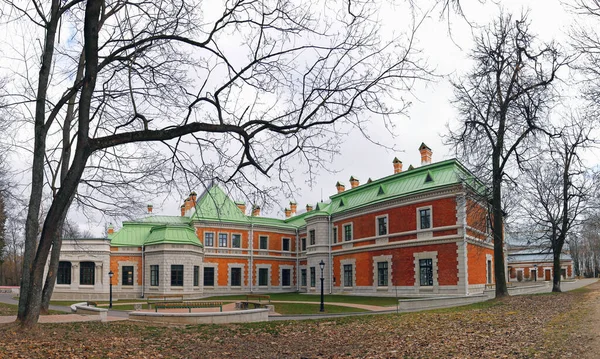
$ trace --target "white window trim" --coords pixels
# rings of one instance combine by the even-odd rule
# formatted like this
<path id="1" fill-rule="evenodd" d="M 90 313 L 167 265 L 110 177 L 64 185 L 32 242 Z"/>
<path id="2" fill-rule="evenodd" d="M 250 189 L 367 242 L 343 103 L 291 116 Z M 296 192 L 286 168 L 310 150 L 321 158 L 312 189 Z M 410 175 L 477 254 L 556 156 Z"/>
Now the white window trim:
<path id="1" fill-rule="evenodd" d="M 332 225 L 331 232 L 331 237 L 332 235 L 331 241 L 332 244 L 342 243 L 341 242 L 337 242 L 337 237 L 339 237 L 339 229 L 337 225 Z M 334 230 L 335 228 L 335 232 L 336 236 L 333 235 L 334 234 Z"/>
<path id="2" fill-rule="evenodd" d="M 138 262 L 132 261 L 123 261 L 118 263 L 119 265 L 119 271 L 118 276 L 119 274 L 118 283 L 118 289 L 125 289 L 129 290 L 138 288 L 136 277 L 138 273 L 139 268 L 138 266 Z M 133 268 L 133 285 L 123 285 L 122 281 L 123 267 L 126 266 L 132 266 Z"/>
<path id="3" fill-rule="evenodd" d="M 281 248 L 282 252 L 292 252 L 292 239 L 289 237 L 282 237 L 281 240 Z M 288 239 L 289 241 L 289 249 L 287 250 L 285 250 L 283 244 L 285 239 Z"/>
<path id="4" fill-rule="evenodd" d="M 392 255 L 382 255 L 373 257 L 373 286 L 376 288 L 392 287 Z M 378 262 L 388 262 L 388 282 L 386 286 L 379 286 L 378 277 Z"/>
<path id="5" fill-rule="evenodd" d="M 343 232 L 342 236 L 342 240 L 341 243 L 348 242 L 350 242 L 354 240 L 354 233 L 353 226 L 353 222 L 347 222 L 343 224 L 342 225 Z M 349 225 L 351 228 L 351 239 L 347 241 L 345 233 L 346 235 L 345 227 Z"/>
<path id="6" fill-rule="evenodd" d="M 352 289 L 356 287 L 356 260 L 357 259 L 353 258 L 352 259 L 348 259 L 342 260 L 340 262 L 340 286 L 345 289 Z M 346 286 L 345 283 L 344 265 L 352 265 L 352 286 L 350 287 Z"/>
<path id="7" fill-rule="evenodd" d="M 202 287 L 207 288 L 214 288 L 218 286 L 218 264 L 208 263 L 206 262 L 202 264 L 201 269 L 201 279 Z M 214 285 L 212 286 L 205 286 L 204 283 L 204 269 L 207 268 L 214 268 L 214 276 L 213 281 Z"/>
<path id="8" fill-rule="evenodd" d="M 218 242 L 217 244 L 217 248 L 230 248 L 230 236 L 228 232 L 218 232 L 216 240 Z M 223 247 L 220 244 L 220 235 L 223 234 L 227 235 L 227 245 Z"/>
<path id="9" fill-rule="evenodd" d="M 230 240 L 231 246 L 229 246 L 233 249 L 242 249 L 243 245 L 242 244 L 243 240 L 243 236 L 242 233 L 231 233 L 230 236 Z M 240 247 L 233 247 L 233 236 L 235 235 L 239 235 L 240 239 Z"/>
<path id="10" fill-rule="evenodd" d="M 290 288 L 294 286 L 294 279 L 293 281 L 294 275 L 294 266 L 292 265 L 279 265 L 279 287 L 281 288 Z M 290 285 L 284 287 L 283 284 L 282 277 L 283 279 L 283 270 L 285 269 L 289 269 L 290 271 Z"/>
<path id="11" fill-rule="evenodd" d="M 257 288 L 261 288 L 265 289 L 266 288 L 270 289 L 271 287 L 272 271 L 272 265 L 270 264 L 257 264 L 255 268 L 256 268 L 256 274 L 255 285 Z M 260 278 L 259 273 L 260 268 L 261 269 L 267 269 L 267 285 L 259 285 Z"/>
<path id="12" fill-rule="evenodd" d="M 416 208 L 417 226 L 416 230 L 418 231 L 416 232 L 425 232 L 430 231 L 434 228 L 433 223 L 433 219 L 434 215 L 432 205 L 428 205 L 430 206 L 426 206 L 418 207 Z M 430 227 L 426 229 L 421 229 L 421 227 L 420 210 L 424 210 L 425 209 L 429 209 L 430 211 Z"/>
<path id="13" fill-rule="evenodd" d="M 390 232 L 389 219 L 389 215 L 387 214 L 383 214 L 385 215 L 380 215 L 375 217 L 375 235 L 378 236 L 388 236 Z M 386 218 L 386 234 L 381 235 L 380 233 L 379 235 L 379 227 L 378 222 L 379 218 Z"/>
<path id="14" fill-rule="evenodd" d="M 243 288 L 245 287 L 244 282 L 245 284 L 245 276 L 244 271 L 245 265 L 240 263 L 229 263 L 228 266 L 228 271 L 227 275 L 228 279 L 228 289 L 235 288 L 235 289 L 239 288 Z M 234 268 L 240 268 L 241 270 L 241 277 L 240 286 L 232 286 L 231 283 L 231 269 L 233 269 Z"/>
<path id="15" fill-rule="evenodd" d="M 423 291 L 429 291 L 433 290 L 435 294 L 439 291 L 438 274 L 438 251 L 431 251 L 429 252 L 418 252 L 413 254 L 414 260 L 414 284 L 416 292 Z M 432 266 L 433 286 L 421 286 L 420 281 L 420 265 L 419 261 L 422 259 L 432 259 Z"/>
<path id="16" fill-rule="evenodd" d="M 317 240 L 316 229 L 312 228 L 314 229 L 307 230 L 307 248 L 311 246 L 313 246 L 317 245 Z M 311 232 L 315 233 L 314 234 L 314 244 L 312 244 L 310 243 L 311 239 Z"/>
<path id="17" fill-rule="evenodd" d="M 494 282 L 494 273 L 493 256 L 490 254 L 486 254 L 486 284 L 493 284 Z M 490 273 L 488 273 L 488 262 L 491 262 L 491 266 L 489 266 L 491 269 L 491 275 L 490 277 Z M 491 279 L 491 283 L 488 283 L 488 279 Z M 530 278 L 531 276 L 531 269 L 530 271 Z M 536 275 L 537 277 L 537 273 L 536 271 Z"/>
<path id="18" fill-rule="evenodd" d="M 259 235 L 258 238 L 258 250 L 263 251 L 269 250 L 269 235 Z M 264 238 L 262 237 L 266 237 L 267 241 L 267 245 L 266 248 L 261 248 L 260 243 L 261 238 Z"/>
<path id="19" fill-rule="evenodd" d="M 212 233 L 213 235 L 213 244 L 212 246 L 208 246 L 209 247 L 212 248 L 219 248 L 214 245 L 218 243 L 214 243 L 218 240 L 217 237 L 216 232 L 212 231 L 204 231 L 203 234 L 203 241 L 202 245 L 206 247 L 206 235 L 208 233 Z"/>

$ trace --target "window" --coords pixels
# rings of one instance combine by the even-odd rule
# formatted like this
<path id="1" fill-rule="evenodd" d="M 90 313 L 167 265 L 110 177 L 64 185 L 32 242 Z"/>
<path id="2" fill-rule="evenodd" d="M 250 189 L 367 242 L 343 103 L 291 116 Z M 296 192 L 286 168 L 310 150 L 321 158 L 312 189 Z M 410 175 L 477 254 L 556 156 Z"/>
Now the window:
<path id="1" fill-rule="evenodd" d="M 306 269 L 301 269 L 301 286 L 306 286 L 307 284 L 307 273 Z"/>
<path id="2" fill-rule="evenodd" d="M 333 227 L 332 232 L 332 242 L 335 243 L 337 242 L 337 227 Z"/>
<path id="3" fill-rule="evenodd" d="M 383 217 L 378 217 L 377 219 L 378 235 L 386 235 L 388 232 L 388 222 L 387 224 L 388 217 L 386 216 L 381 216 Z"/>
<path id="4" fill-rule="evenodd" d="M 214 279 L 215 277 L 215 271 L 214 267 L 205 267 L 204 270 L 204 286 L 212 287 L 215 283 Z"/>
<path id="5" fill-rule="evenodd" d="M 231 268 L 230 273 L 231 286 L 241 286 L 241 281 L 242 269 L 240 268 Z"/>
<path id="6" fill-rule="evenodd" d="M 241 248 L 241 235 L 239 234 L 232 234 L 232 248 Z"/>
<path id="7" fill-rule="evenodd" d="M 388 262 L 379 262 L 377 263 L 378 273 L 378 286 L 388 286 Z"/>
<path id="8" fill-rule="evenodd" d="M 81 262 L 80 265 L 80 284 L 83 285 L 94 285 L 95 279 L 95 263 L 91 262 Z"/>
<path id="9" fill-rule="evenodd" d="M 301 238 L 301 249 L 302 251 L 306 251 L 306 238 Z"/>
<path id="10" fill-rule="evenodd" d="M 420 229 L 427 229 L 431 228 L 431 210 L 432 209 L 429 208 L 425 209 L 420 209 L 419 211 L 420 225 Z"/>
<path id="11" fill-rule="evenodd" d="M 258 285 L 261 286 L 268 286 L 268 268 L 259 268 L 258 273 Z"/>
<path id="12" fill-rule="evenodd" d="M 127 286 L 133 286 L 133 266 L 123 266 L 122 269 L 122 285 Z"/>
<path id="13" fill-rule="evenodd" d="M 214 247 L 214 233 L 205 233 L 204 246 L 207 247 Z"/>
<path id="14" fill-rule="evenodd" d="M 61 261 L 58 266 L 57 279 L 57 284 L 63 284 L 70 285 L 71 283 L 71 269 L 72 267 L 71 262 L 65 262 Z"/>
<path id="15" fill-rule="evenodd" d="M 311 230 L 309 231 L 310 245 L 315 245 L 316 241 L 315 234 L 315 230 Z"/>
<path id="16" fill-rule="evenodd" d="M 492 262 L 491 260 L 487 260 L 487 282 L 488 284 L 492 284 Z M 532 273 L 535 278 L 537 275 L 537 270 L 533 270 Z"/>
<path id="17" fill-rule="evenodd" d="M 352 239 L 352 226 L 351 224 L 347 224 L 343 226 L 344 230 L 344 241 L 351 241 Z"/>
<path id="18" fill-rule="evenodd" d="M 351 264 L 349 265 L 345 265 L 343 266 L 344 278 L 344 287 L 352 287 L 353 285 L 353 277 L 352 266 Z"/>
<path id="19" fill-rule="evenodd" d="M 266 236 L 260 236 L 259 239 L 259 249 L 268 249 L 268 237 Z"/>
<path id="20" fill-rule="evenodd" d="M 282 241 L 282 250 L 285 251 L 290 251 L 290 242 L 291 242 L 290 238 L 283 238 Z"/>
<path id="21" fill-rule="evenodd" d="M 171 286 L 183 286 L 184 265 L 171 265 Z"/>
<path id="22" fill-rule="evenodd" d="M 433 276 L 432 263 L 432 259 L 421 259 L 419 260 L 420 270 L 420 285 L 423 286 L 433 286 Z"/>
<path id="23" fill-rule="evenodd" d="M 282 277 L 282 286 L 286 287 L 291 285 L 291 273 L 290 269 L 282 269 L 281 275 Z"/>
<path id="24" fill-rule="evenodd" d="M 193 286 L 199 286 L 199 277 L 200 267 L 198 266 L 194 266 L 193 279 Z"/>
<path id="25" fill-rule="evenodd" d="M 228 234 L 226 233 L 219 233 L 219 247 L 227 247 L 228 245 Z"/>
<path id="26" fill-rule="evenodd" d="M 159 284 L 159 266 L 157 265 L 151 265 L 150 268 L 150 285 L 153 286 L 158 286 Z"/>
<path id="27" fill-rule="evenodd" d="M 316 271 L 315 267 L 310 267 L 310 285 L 311 287 L 315 287 L 316 285 Z"/>

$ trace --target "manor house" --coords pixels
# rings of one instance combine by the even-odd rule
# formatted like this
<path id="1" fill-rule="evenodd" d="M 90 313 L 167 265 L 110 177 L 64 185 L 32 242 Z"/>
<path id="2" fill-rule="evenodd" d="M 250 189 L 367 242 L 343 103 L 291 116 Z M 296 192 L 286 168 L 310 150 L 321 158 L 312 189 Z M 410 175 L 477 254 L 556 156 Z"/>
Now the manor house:
<path id="1" fill-rule="evenodd" d="M 261 216 L 259 207 L 248 208 L 244 203 L 234 201 L 216 184 L 198 196 L 193 191 L 183 204 L 179 216 L 153 215 L 151 205 L 145 218 L 123 222 L 119 231 L 109 227 L 107 238 L 71 240 L 64 239 L 53 299 L 108 299 L 110 271 L 114 298 L 134 298 L 163 294 L 179 294 L 191 298 L 217 294 L 291 292 L 320 292 L 322 276 L 325 293 L 334 293 L 409 296 L 462 295 L 482 292 L 487 284 L 493 283 L 493 245 L 486 210 L 477 194 L 483 186 L 462 164 L 455 159 L 431 163 L 432 150 L 424 144 L 420 145 L 421 167 L 404 169 L 400 160 L 394 158 L 392 175 L 361 184 L 357 178 L 350 177 L 350 189 L 338 181 L 335 192 L 327 201 L 309 205 L 300 213 L 295 202 L 290 202 L 281 219 Z"/>

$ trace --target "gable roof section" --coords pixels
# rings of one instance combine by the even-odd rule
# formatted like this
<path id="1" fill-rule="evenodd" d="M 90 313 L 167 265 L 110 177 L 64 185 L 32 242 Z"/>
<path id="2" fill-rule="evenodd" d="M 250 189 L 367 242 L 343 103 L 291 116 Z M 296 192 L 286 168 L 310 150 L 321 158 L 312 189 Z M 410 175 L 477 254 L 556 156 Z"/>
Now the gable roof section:
<path id="1" fill-rule="evenodd" d="M 219 186 L 213 185 L 201 195 L 197 201 L 194 214 L 192 215 L 191 220 L 198 220 L 205 219 L 221 221 L 227 221 L 248 222 L 248 218 L 227 195 Z"/>

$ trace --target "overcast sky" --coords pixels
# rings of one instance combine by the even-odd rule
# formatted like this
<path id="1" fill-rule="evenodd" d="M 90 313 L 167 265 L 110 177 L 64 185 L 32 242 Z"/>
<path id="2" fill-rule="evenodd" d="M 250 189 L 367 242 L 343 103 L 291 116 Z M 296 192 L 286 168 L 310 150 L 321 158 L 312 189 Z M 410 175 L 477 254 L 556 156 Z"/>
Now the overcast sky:
<path id="1" fill-rule="evenodd" d="M 428 83 L 419 83 L 412 94 L 404 95 L 413 102 L 405 115 L 394 118 L 396 136 L 392 138 L 379 122 L 374 121 L 368 133 L 390 147 L 394 147 L 394 151 L 372 144 L 359 133 L 350 133 L 330 167 L 335 173 L 320 172 L 312 189 L 304 184 L 306 178 L 301 175 L 302 170 L 298 170 L 297 185 L 302 188 L 296 199 L 299 208 L 304 208 L 307 203 L 313 204 L 320 200 L 322 192 L 324 201 L 335 192 L 335 182 L 340 181 L 349 188 L 350 175 L 357 177 L 364 184 L 369 177 L 375 180 L 393 173 L 392 159 L 396 157 L 403 161 L 405 170 L 409 165 L 420 166 L 419 146 L 423 141 L 432 149 L 434 162 L 454 157 L 452 149 L 444 146 L 442 136 L 446 131 L 446 124 L 453 126 L 456 115 L 451 103 L 453 93 L 448 79 L 457 77 L 469 70 L 471 65 L 467 57 L 472 45 L 473 34 L 478 32 L 476 27 L 485 25 L 498 15 L 500 7 L 516 16 L 523 11 L 529 11 L 532 31 L 545 41 L 555 40 L 565 43 L 565 35 L 572 23 L 572 16 L 559 0 L 497 1 L 461 0 L 466 20 L 452 14 L 449 27 L 448 18 L 440 19 L 438 10 L 431 13 L 417 33 L 417 48 L 421 49 L 424 58 L 439 77 Z M 156 214 L 178 215 L 181 198 L 168 198 L 158 195 L 147 201 L 153 204 Z M 98 216 L 90 220 L 72 213 L 71 218 L 78 222 L 81 229 L 89 229 L 96 235 L 100 235 L 109 219 Z M 380 14 L 382 31 L 391 32 L 406 31 L 408 25 L 401 22 L 392 12 Z M 287 206 L 290 198 L 281 198 L 266 215 L 283 218 L 283 208 Z M 469 26 L 467 19 L 473 27 Z"/>

